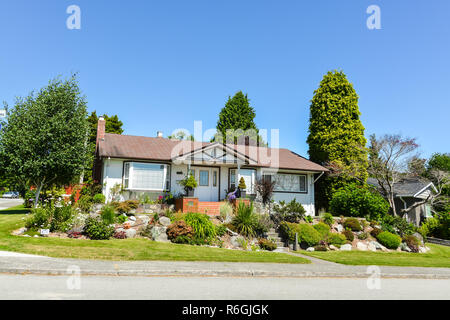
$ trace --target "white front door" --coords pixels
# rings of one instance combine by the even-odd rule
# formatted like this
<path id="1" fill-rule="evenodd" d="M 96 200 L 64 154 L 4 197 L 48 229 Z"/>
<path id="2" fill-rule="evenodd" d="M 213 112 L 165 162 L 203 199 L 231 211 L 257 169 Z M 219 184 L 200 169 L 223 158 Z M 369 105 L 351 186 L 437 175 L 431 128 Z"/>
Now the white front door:
<path id="1" fill-rule="evenodd" d="M 193 167 L 194 175 L 197 182 L 197 188 L 195 189 L 194 196 L 200 199 L 199 201 L 219 201 L 219 168 L 201 167 Z"/>

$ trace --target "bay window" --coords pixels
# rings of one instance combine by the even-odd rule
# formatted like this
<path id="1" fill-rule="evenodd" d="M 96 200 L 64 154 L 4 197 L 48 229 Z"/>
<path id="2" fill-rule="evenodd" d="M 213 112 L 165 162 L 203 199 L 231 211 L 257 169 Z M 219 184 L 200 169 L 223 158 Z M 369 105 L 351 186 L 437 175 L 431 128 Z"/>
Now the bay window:
<path id="1" fill-rule="evenodd" d="M 164 191 L 170 189 L 170 165 L 164 164 L 134 162 L 125 162 L 124 164 L 123 183 L 124 189 L 135 190 Z"/>

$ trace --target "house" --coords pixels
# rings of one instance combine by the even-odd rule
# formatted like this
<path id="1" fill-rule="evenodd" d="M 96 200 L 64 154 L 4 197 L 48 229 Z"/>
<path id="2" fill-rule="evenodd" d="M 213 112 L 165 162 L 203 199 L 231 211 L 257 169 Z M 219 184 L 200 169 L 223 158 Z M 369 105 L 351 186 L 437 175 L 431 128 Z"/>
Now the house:
<path id="1" fill-rule="evenodd" d="M 191 170 L 198 184 L 193 195 L 201 202 L 211 203 L 220 201 L 226 198 L 228 190 L 236 188 L 242 176 L 247 186 L 247 195 L 255 197 L 254 182 L 261 177 L 276 180 L 273 198 L 277 203 L 282 200 L 289 201 L 295 199 L 303 205 L 308 215 L 314 215 L 314 183 L 327 169 L 289 150 L 245 145 L 183 141 L 163 138 L 161 132 L 155 137 L 148 137 L 112 134 L 105 133 L 105 122 L 101 117 L 98 122 L 96 157 L 93 177 L 104 185 L 103 192 L 107 199 L 111 199 L 111 188 L 119 184 L 123 189 L 122 198 L 127 199 L 137 199 L 143 194 L 149 194 L 154 198 L 169 190 L 174 195 L 185 194 L 179 183 Z"/>
<path id="2" fill-rule="evenodd" d="M 398 212 L 424 200 L 428 199 L 431 194 L 438 191 L 437 190 L 433 183 L 419 178 L 406 178 L 394 184 L 394 200 L 397 213 Z M 409 222 L 419 226 L 421 221 L 426 218 L 431 217 L 431 207 L 429 203 L 423 203 L 414 208 L 406 214 L 405 219 Z M 367 183 L 379 189 L 379 184 L 377 180 L 373 178 L 368 178 Z"/>

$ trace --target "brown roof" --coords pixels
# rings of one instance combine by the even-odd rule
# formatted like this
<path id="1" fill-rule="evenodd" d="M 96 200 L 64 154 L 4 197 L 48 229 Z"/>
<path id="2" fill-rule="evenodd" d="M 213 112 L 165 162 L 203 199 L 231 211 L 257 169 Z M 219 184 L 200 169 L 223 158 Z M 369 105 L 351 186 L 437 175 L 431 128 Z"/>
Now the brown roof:
<path id="1" fill-rule="evenodd" d="M 99 142 L 98 156 L 102 157 L 123 158 L 141 160 L 150 160 L 171 161 L 174 155 L 172 150 L 176 150 L 175 155 L 185 154 L 186 151 L 195 150 L 212 144 L 205 142 L 195 142 L 174 140 L 158 137 L 148 137 L 111 134 L 105 133 L 105 139 Z M 268 148 L 262 147 L 248 146 L 226 145 L 242 153 L 257 162 L 253 166 L 264 167 L 268 167 L 271 165 L 267 165 L 260 159 L 258 159 L 258 154 L 267 155 L 269 157 L 275 152 L 279 152 L 279 164 L 276 168 L 312 171 L 327 171 L 329 170 L 287 149 Z"/>

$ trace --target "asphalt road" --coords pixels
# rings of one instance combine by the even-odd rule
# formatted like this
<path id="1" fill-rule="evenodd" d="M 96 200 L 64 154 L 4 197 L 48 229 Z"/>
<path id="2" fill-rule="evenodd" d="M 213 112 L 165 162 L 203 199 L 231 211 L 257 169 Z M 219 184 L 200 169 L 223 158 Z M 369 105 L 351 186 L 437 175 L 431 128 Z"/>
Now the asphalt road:
<path id="1" fill-rule="evenodd" d="M 8 208 L 23 204 L 23 199 L 8 199 L 0 198 L 0 210 L 8 209 Z"/>
<path id="2" fill-rule="evenodd" d="M 380 279 L 378 284 L 375 279 L 349 279 L 323 278 L 315 279 L 305 278 L 213 277 L 130 277 L 84 276 L 80 277 L 72 276 L 49 276 L 0 274 L 0 299 L 82 299 L 165 300 L 178 299 L 182 300 L 253 299 L 297 300 L 336 299 L 340 300 L 355 299 L 361 300 L 372 299 L 450 299 L 450 280 L 404 279 Z"/>

